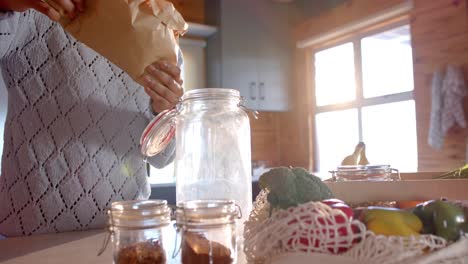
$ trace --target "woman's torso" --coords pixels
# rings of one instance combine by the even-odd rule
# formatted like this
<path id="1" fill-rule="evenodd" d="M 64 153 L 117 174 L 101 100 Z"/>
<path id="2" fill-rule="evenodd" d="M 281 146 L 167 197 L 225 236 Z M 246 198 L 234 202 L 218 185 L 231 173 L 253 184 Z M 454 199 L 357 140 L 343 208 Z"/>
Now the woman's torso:
<path id="1" fill-rule="evenodd" d="M 143 199 L 149 197 L 149 186 L 146 180 L 147 168 L 138 149 L 139 137 L 151 116 L 147 97 L 142 89 L 119 69 L 91 50 L 67 35 L 58 24 L 50 22 L 46 17 L 35 12 L 27 12 L 23 14 L 17 14 L 19 23 L 10 47 L 1 62 L 2 71 L 8 92 L 8 112 L 5 127 L 4 148 L 0 181 L 0 234 L 8 236 L 28 235 L 39 233 L 78 230 L 100 227 L 104 224 L 106 208 L 115 200 Z"/>

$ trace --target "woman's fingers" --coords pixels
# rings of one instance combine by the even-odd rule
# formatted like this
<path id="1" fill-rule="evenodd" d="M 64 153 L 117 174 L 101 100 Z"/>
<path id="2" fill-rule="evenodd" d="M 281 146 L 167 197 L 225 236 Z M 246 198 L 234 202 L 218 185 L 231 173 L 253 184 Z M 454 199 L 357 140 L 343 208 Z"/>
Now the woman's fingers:
<path id="1" fill-rule="evenodd" d="M 66 14 L 70 16 L 74 16 L 76 11 L 74 2 L 71 1 L 73 0 L 48 0 L 52 6 L 55 5 L 57 6 L 53 8 L 59 9 L 56 11 L 62 11 L 66 13 Z"/>
<path id="2" fill-rule="evenodd" d="M 180 96 L 179 96 L 171 91 L 168 87 L 162 84 L 147 74 L 143 79 L 145 83 L 145 87 L 149 88 L 167 101 L 173 105 L 175 105 L 178 101 Z"/>
<path id="3" fill-rule="evenodd" d="M 146 68 L 147 73 L 157 81 L 166 87 L 174 94 L 178 97 L 177 100 L 183 94 L 183 90 L 181 86 L 182 82 L 182 80 L 177 80 L 172 74 L 168 72 L 168 70 L 164 71 L 163 69 L 158 69 L 155 65 L 151 65 Z"/>
<path id="4" fill-rule="evenodd" d="M 32 8 L 44 14 L 54 21 L 58 21 L 60 18 L 61 17 L 59 12 L 53 8 L 48 4 L 46 2 L 40 1 L 32 1 Z"/>
<path id="5" fill-rule="evenodd" d="M 60 17 L 57 20 L 55 12 L 56 13 L 58 13 L 61 17 L 65 15 L 72 19 L 73 19 L 77 16 L 78 12 L 82 12 L 84 9 L 84 0 L 34 0 L 33 3 L 35 4 L 39 2 L 39 3 L 43 3 L 47 4 L 50 8 L 54 9 L 55 13 L 53 15 L 53 20 L 57 21 Z"/>
<path id="6" fill-rule="evenodd" d="M 174 106 L 173 105 L 154 91 L 148 87 L 144 87 L 145 92 L 150 96 L 152 104 L 151 107 L 152 107 L 154 112 L 159 113 L 165 110 L 170 109 Z"/>
<path id="7" fill-rule="evenodd" d="M 183 84 L 183 82 L 181 78 L 181 69 L 175 65 L 171 63 L 167 63 L 169 62 L 162 60 L 153 64 L 153 66 L 162 70 L 166 73 L 170 75 L 173 79 L 181 85 Z"/>
<path id="8" fill-rule="evenodd" d="M 145 70 L 145 74 L 143 77 L 143 81 L 145 85 L 145 91 L 151 97 L 153 110 L 156 112 L 160 112 L 173 107 L 177 104 L 180 98 L 183 94 L 182 83 L 183 83 L 180 77 L 181 71 L 177 66 L 164 61 L 160 61 L 148 66 Z"/>

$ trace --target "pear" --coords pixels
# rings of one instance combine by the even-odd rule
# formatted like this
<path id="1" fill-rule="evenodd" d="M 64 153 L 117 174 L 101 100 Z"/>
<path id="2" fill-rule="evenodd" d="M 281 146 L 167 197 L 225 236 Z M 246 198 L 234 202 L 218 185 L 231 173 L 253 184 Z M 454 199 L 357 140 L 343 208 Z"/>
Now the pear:
<path id="1" fill-rule="evenodd" d="M 360 142 L 355 148 L 355 149 L 354 153 L 346 157 L 345 158 L 342 162 L 341 165 L 346 166 L 358 165 L 361 155 L 362 151 L 365 147 L 364 143 L 362 142 Z"/>
<path id="2" fill-rule="evenodd" d="M 366 165 L 370 164 L 367 158 L 366 153 L 365 144 L 362 142 L 361 142 L 363 145 L 360 157 L 359 165 Z"/>

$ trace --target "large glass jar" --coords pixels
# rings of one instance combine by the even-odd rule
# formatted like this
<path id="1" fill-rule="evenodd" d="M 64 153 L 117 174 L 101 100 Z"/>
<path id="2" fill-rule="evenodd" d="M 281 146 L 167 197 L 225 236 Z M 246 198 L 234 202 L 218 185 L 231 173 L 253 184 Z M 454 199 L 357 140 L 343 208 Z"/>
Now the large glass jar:
<path id="1" fill-rule="evenodd" d="M 180 252 L 182 264 L 232 264 L 237 263 L 237 250 L 236 227 L 235 220 L 240 216 L 240 212 L 234 201 L 224 200 L 206 200 L 202 201 L 192 201 L 179 204 L 176 211 L 176 223 L 178 232 L 181 236 Z"/>
<path id="2" fill-rule="evenodd" d="M 241 103 L 240 91 L 229 89 L 218 89 L 212 88 L 192 90 L 185 93 L 176 108 L 159 114 L 148 126 L 144 132 L 140 141 L 143 155 L 152 156 L 162 151 L 175 135 L 176 145 L 175 169 L 176 183 L 176 198 L 178 203 L 196 200 L 233 200 L 242 210 L 245 221 L 252 207 L 251 142 L 249 118 Z"/>
<path id="3" fill-rule="evenodd" d="M 171 217 L 171 211 L 168 207 L 166 201 L 160 200 L 150 200 L 146 201 L 125 201 L 112 203 L 111 208 L 108 213 L 109 223 L 109 229 L 113 246 L 113 258 L 115 264 L 141 264 L 145 263 L 162 264 L 169 263 L 172 254 L 169 243 L 170 239 L 172 226 L 170 225 Z"/>

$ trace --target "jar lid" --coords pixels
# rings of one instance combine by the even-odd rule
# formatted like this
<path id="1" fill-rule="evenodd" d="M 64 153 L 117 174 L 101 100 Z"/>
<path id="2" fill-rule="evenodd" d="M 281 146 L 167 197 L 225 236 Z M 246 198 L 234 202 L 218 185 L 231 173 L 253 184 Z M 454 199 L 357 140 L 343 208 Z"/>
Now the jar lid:
<path id="1" fill-rule="evenodd" d="M 179 203 L 176 210 L 176 219 L 177 225 L 214 225 L 234 223 L 236 218 L 241 218 L 241 211 L 239 206 L 232 200 L 197 200 L 195 201 L 191 201 Z"/>
<path id="2" fill-rule="evenodd" d="M 112 226 L 123 227 L 144 227 L 165 225 L 170 223 L 171 219 L 171 211 L 167 204 L 167 200 L 147 200 L 143 201 L 137 200 L 131 201 L 123 201 L 113 202 L 109 211 L 109 221 Z"/>
<path id="3" fill-rule="evenodd" d="M 162 152 L 168 145 L 174 136 L 175 134 L 175 126 L 174 119 L 176 115 L 176 109 L 169 109 L 171 110 L 166 110 L 157 115 L 148 125 L 145 129 L 140 139 L 141 152 L 144 156 L 151 157 L 156 155 Z"/>

